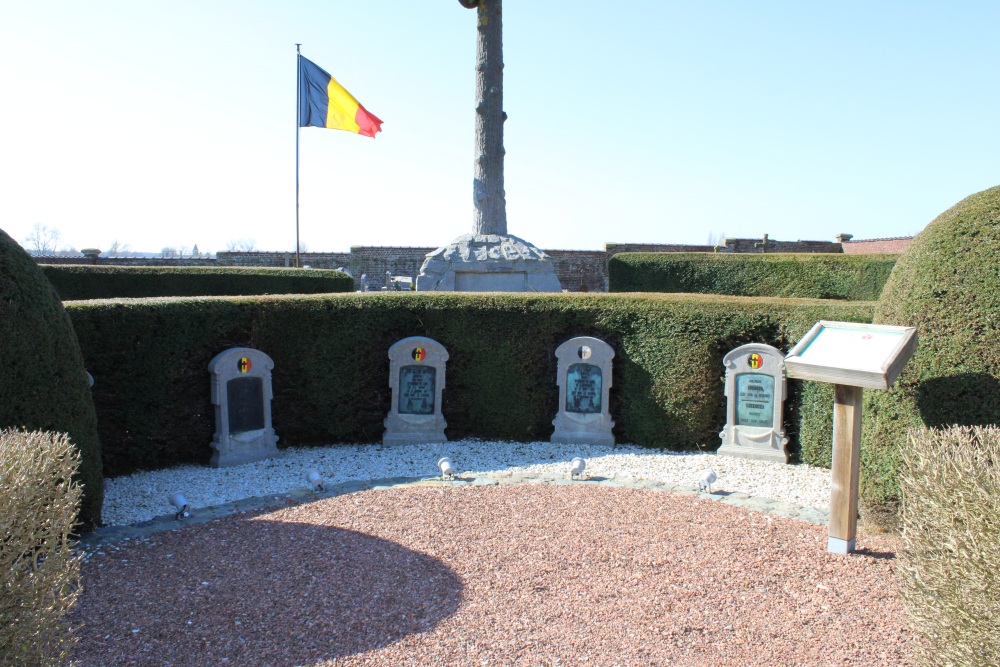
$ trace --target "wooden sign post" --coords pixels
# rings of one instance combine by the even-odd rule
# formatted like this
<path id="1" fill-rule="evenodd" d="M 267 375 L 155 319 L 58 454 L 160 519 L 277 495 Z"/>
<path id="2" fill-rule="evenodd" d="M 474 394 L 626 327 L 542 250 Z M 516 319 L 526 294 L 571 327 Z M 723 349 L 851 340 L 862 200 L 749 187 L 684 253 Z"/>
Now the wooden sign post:
<path id="1" fill-rule="evenodd" d="M 820 321 L 792 349 L 784 361 L 789 378 L 826 382 L 835 384 L 832 466 L 831 471 L 832 484 L 829 529 L 828 552 L 844 554 L 856 551 L 863 388 L 888 389 L 917 348 L 916 329 L 911 327 Z"/>

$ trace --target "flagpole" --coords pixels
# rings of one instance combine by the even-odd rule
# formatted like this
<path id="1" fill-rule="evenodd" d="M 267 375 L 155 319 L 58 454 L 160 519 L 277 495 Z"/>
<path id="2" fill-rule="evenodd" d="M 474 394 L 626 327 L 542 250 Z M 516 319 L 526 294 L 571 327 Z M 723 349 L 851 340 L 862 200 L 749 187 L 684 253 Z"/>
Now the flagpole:
<path id="1" fill-rule="evenodd" d="M 301 58 L 300 43 L 296 43 L 297 57 L 297 71 L 296 75 L 297 87 L 296 118 L 296 173 L 295 180 L 296 232 L 295 268 L 300 268 L 299 214 L 299 146 L 301 102 L 301 78 L 300 73 L 301 63 L 299 62 Z"/>

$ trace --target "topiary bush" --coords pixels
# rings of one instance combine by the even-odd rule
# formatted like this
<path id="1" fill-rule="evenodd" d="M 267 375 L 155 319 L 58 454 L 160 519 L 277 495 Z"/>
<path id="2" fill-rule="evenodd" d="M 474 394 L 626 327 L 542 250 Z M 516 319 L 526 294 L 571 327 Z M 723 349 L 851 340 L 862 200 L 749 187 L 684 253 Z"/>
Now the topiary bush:
<path id="1" fill-rule="evenodd" d="M 893 502 L 899 497 L 899 452 L 905 444 L 907 430 L 912 427 L 952 425 L 983 425 L 1000 423 L 1000 224 L 1000 187 L 994 187 L 966 198 L 936 218 L 918 236 L 896 264 L 876 308 L 874 323 L 917 327 L 919 343 L 916 352 L 892 388 L 887 391 L 867 391 L 864 406 L 861 489 L 863 504 L 870 506 Z"/>
<path id="2" fill-rule="evenodd" d="M 764 296 L 856 300 L 877 300 L 899 255 L 872 255 L 812 254 L 790 253 L 760 254 L 668 253 L 618 253 L 608 261 L 609 289 L 613 292 L 642 292 L 697 293 L 745 296 Z"/>
<path id="3" fill-rule="evenodd" d="M 355 291 L 353 278 L 339 271 L 331 270 L 247 267 L 132 267 L 77 265 L 42 265 L 42 269 L 62 300 L 187 296 L 291 294 L 307 294 L 349 292 Z"/>
<path id="4" fill-rule="evenodd" d="M 379 293 L 317 296 L 117 300 L 66 303 L 95 381 L 94 394 L 108 475 L 187 462 L 204 463 L 210 459 L 214 422 L 207 365 L 213 356 L 230 347 L 248 346 L 264 351 L 275 361 L 273 421 L 281 446 L 380 441 L 390 401 L 388 347 L 405 336 L 426 335 L 443 344 L 450 352 L 443 403 L 448 438 L 477 437 L 526 441 L 549 439 L 557 404 L 555 347 L 575 335 L 594 335 L 616 349 L 610 405 L 619 441 L 676 449 L 717 448 L 725 414 L 722 356 L 738 345 L 756 340 L 787 350 L 819 319 L 871 321 L 871 303 L 681 295 L 560 294 L 556 295 Z M 823 426 L 788 426 L 791 432 L 827 429 Z M 786 425 L 800 419 L 793 406 L 786 411 Z"/>
<path id="5" fill-rule="evenodd" d="M 80 554 L 74 554 L 69 535 L 74 530 L 82 489 L 73 479 L 80 461 L 79 452 L 64 434 L 0 430 L 0 578 L 0 667 L 20 667 L 28 665 L 62 665 L 75 640 L 65 617 L 79 594 Z"/>
<path id="6" fill-rule="evenodd" d="M 96 417 L 80 350 L 74 330 L 58 296 L 33 260 L 13 239 L 0 229 L 0 428 L 9 427 L 67 433 L 82 454 L 78 478 L 84 490 L 80 519 L 86 528 L 99 523 L 103 495 L 101 448 L 97 433 Z"/>
<path id="7" fill-rule="evenodd" d="M 912 430 L 902 454 L 901 495 L 903 599 L 907 605 L 916 641 L 913 646 L 917 664 L 925 666 L 958 665 L 969 667 L 993 667 L 1000 664 L 1000 489 L 1000 429 L 994 426 Z"/>

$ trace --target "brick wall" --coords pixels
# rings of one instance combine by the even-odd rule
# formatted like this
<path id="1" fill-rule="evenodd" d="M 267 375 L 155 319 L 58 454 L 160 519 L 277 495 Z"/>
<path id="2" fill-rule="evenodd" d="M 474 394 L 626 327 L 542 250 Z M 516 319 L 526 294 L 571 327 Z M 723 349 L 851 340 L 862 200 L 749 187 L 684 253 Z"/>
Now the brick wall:
<path id="1" fill-rule="evenodd" d="M 625 243 L 606 243 L 605 248 L 606 256 L 609 258 L 615 254 L 623 252 L 711 252 L 715 251 L 715 246 L 705 245 L 661 244 Z"/>
<path id="2" fill-rule="evenodd" d="M 844 253 L 851 254 L 871 254 L 888 253 L 892 254 L 905 252 L 913 242 L 913 237 L 898 237 L 877 239 L 855 240 L 849 240 L 842 243 Z"/>
<path id="3" fill-rule="evenodd" d="M 280 267 L 289 268 L 295 266 L 295 252 L 263 252 L 253 251 L 251 252 L 217 252 L 218 266 L 239 266 Z M 348 268 L 351 264 L 351 253 L 318 253 L 304 252 L 299 255 L 300 266 L 308 266 L 319 269 L 329 269 Z"/>
<path id="4" fill-rule="evenodd" d="M 369 290 L 380 290 L 385 284 L 385 275 L 388 270 L 393 276 L 417 277 L 426 255 L 438 248 L 434 247 L 396 247 L 374 246 L 352 246 L 350 267 L 357 286 L 361 275 L 366 274 Z"/>
<path id="5" fill-rule="evenodd" d="M 155 257 L 151 258 L 133 257 L 129 258 L 121 257 L 110 258 L 106 257 L 90 258 L 92 257 L 80 256 L 34 256 L 36 263 L 41 264 L 76 265 L 125 266 L 217 266 L 215 258 L 167 258 Z"/>
<path id="6" fill-rule="evenodd" d="M 552 260 L 555 271 L 563 289 L 572 292 L 585 292 L 608 291 L 607 270 L 607 253 L 603 251 L 579 250 L 543 250 Z"/>

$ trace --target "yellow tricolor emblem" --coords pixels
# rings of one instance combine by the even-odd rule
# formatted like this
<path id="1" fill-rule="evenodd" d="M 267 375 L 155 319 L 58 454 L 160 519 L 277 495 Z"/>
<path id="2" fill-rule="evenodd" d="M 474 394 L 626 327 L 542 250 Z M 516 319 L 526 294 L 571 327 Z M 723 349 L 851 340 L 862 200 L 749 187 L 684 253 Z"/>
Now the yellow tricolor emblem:
<path id="1" fill-rule="evenodd" d="M 241 357 L 238 362 L 238 368 L 241 373 L 246 373 L 252 368 L 252 364 L 249 358 L 245 357 Z"/>

